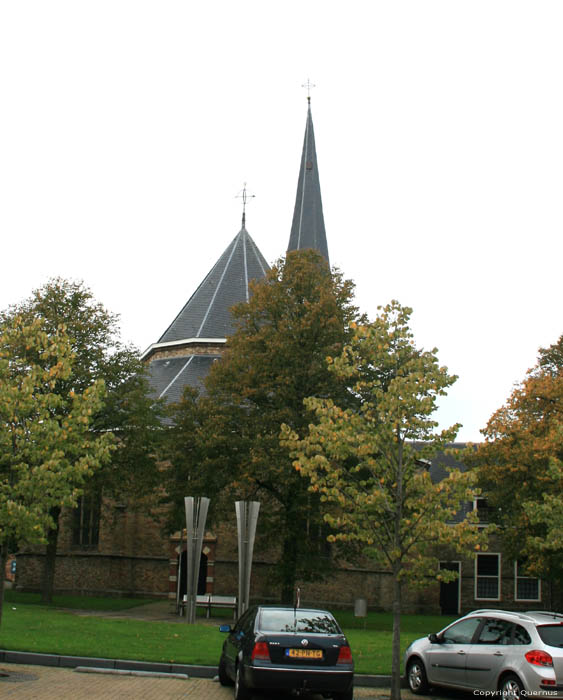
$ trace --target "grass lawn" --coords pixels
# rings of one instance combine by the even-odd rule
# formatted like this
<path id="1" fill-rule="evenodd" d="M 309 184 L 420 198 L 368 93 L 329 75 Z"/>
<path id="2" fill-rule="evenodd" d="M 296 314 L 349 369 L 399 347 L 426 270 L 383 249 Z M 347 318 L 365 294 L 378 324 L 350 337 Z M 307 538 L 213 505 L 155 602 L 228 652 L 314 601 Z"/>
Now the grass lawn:
<path id="1" fill-rule="evenodd" d="M 154 599 L 126 598 L 104 598 L 64 595 L 66 596 L 54 596 L 53 601 L 53 606 L 71 609 L 84 610 L 115 611 L 124 610 L 155 602 Z M 40 597 L 40 593 L 23 593 L 7 589 L 4 598 L 6 604 L 15 605 L 19 604 L 32 605 L 41 605 Z"/>
<path id="2" fill-rule="evenodd" d="M 0 648 L 5 649 L 57 654 L 152 661 L 159 662 L 213 665 L 217 664 L 224 638 L 217 626 L 204 624 L 193 625 L 125 619 L 112 619 L 94 616 L 81 616 L 60 608 L 115 611 L 130 608 L 154 601 L 149 600 L 55 596 L 53 607 L 40 605 L 38 595 L 6 591 L 0 635 Z M 335 616 L 349 638 L 358 673 L 389 674 L 391 669 L 392 618 L 390 614 L 371 612 L 365 620 L 354 618 L 352 611 L 334 611 Z M 445 626 L 452 618 L 429 616 L 415 616 L 405 615 L 402 619 L 402 645 L 403 651 L 412 640 L 438 630 Z"/>

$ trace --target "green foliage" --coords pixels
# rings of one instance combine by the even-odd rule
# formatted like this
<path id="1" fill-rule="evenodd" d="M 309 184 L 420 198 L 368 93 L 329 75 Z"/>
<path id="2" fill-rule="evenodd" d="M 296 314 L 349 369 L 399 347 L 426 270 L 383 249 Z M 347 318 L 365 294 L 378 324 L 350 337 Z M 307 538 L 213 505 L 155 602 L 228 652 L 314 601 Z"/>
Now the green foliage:
<path id="1" fill-rule="evenodd" d="M 282 443 L 293 451 L 295 469 L 306 477 L 310 491 L 336 507 L 324 515 L 334 532 L 332 539 L 362 543 L 368 554 L 391 571 L 394 578 L 394 608 L 396 627 L 394 640 L 393 695 L 399 695 L 399 624 L 402 584 L 427 585 L 429 575 L 447 581 L 453 572 L 439 571 L 438 556 L 441 547 L 448 546 L 463 552 L 481 547 L 486 539 L 471 519 L 455 522 L 463 503 L 474 499 L 473 474 L 453 469 L 440 483 L 432 483 L 428 470 L 429 461 L 455 437 L 458 425 L 436 434 L 437 423 L 433 418 L 437 397 L 445 395 L 447 389 L 456 379 L 437 363 L 436 350 L 428 352 L 416 348 L 409 326 L 410 309 L 393 302 L 384 308 L 373 323 L 356 327 L 353 338 L 340 354 L 329 359 L 329 368 L 356 399 L 356 406 L 343 406 L 331 398 L 311 397 L 305 400 L 305 408 L 316 415 L 304 439 L 289 425 L 282 426 Z"/>
<path id="2" fill-rule="evenodd" d="M 273 267 L 264 280 L 253 285 L 250 301 L 232 308 L 237 330 L 228 340 L 224 357 L 214 365 L 206 383 L 207 395 L 199 400 L 190 390 L 173 414 L 174 427 L 169 432 L 172 482 L 168 489 L 171 494 L 185 495 L 188 482 L 190 494 L 211 496 L 213 504 L 222 503 L 232 512 L 234 499 L 258 500 L 262 503 L 259 524 L 260 537 L 280 545 L 280 556 L 277 567 L 277 581 L 281 583 L 283 600 L 292 601 L 295 581 L 317 576 L 325 560 L 325 527 L 320 516 L 319 498 L 307 490 L 307 485 L 292 468 L 288 449 L 279 443 L 279 426 L 285 422 L 298 432 L 304 431 L 312 415 L 303 409 L 303 398 L 312 394 L 348 400 L 345 387 L 328 369 L 325 356 L 340 352 L 349 335 L 349 324 L 359 316 L 352 302 L 352 284 L 335 271 L 331 272 L 324 258 L 313 250 L 291 252 Z"/>
<path id="3" fill-rule="evenodd" d="M 50 336 L 55 335 L 60 327 L 64 327 L 75 360 L 70 373 L 58 377 L 52 388 L 53 392 L 63 396 L 71 391 L 82 393 L 97 381 L 102 381 L 106 389 L 105 400 L 92 415 L 92 429 L 98 433 L 111 432 L 116 436 L 116 447 L 111 461 L 105 469 L 97 471 L 95 489 L 103 488 L 105 494 L 120 497 L 129 494 L 136 495 L 150 491 L 158 483 L 155 457 L 161 432 L 160 428 L 161 406 L 150 397 L 145 365 L 140 361 L 137 347 L 123 345 L 119 336 L 118 316 L 109 312 L 95 300 L 91 291 L 82 283 L 55 278 L 33 292 L 29 298 L 0 313 L 0 323 L 8 323 L 16 317 L 27 323 L 39 318 L 45 333 Z"/>
<path id="4" fill-rule="evenodd" d="M 487 497 L 491 519 L 499 525 L 505 552 L 526 562 L 529 573 L 553 581 L 563 582 L 563 335 L 558 341 L 547 349 L 540 349 L 538 362 L 521 383 L 517 385 L 505 404 L 493 414 L 483 432 L 485 441 L 464 455 L 465 460 L 478 468 L 479 484 Z"/>
<path id="5" fill-rule="evenodd" d="M 44 541 L 48 530 L 53 525 L 50 512 L 55 507 L 74 505 L 84 483 L 102 464 L 108 461 L 113 441 L 110 434 L 95 436 L 91 431 L 93 416 L 101 410 L 105 393 L 104 381 L 99 380 L 86 387 L 71 388 L 69 382 L 76 360 L 70 340 L 63 326 L 49 333 L 39 318 L 27 323 L 23 317 L 15 316 L 3 320 L 0 326 L 0 484 L 0 542 L 4 545 L 11 541 L 34 543 Z M 65 391 L 56 390 L 63 384 Z"/>
<path id="6" fill-rule="evenodd" d="M 105 399 L 92 406 L 89 414 L 88 429 L 92 435 L 100 435 L 100 442 L 113 440 L 113 455 L 111 460 L 103 460 L 103 467 L 87 473 L 79 484 L 94 493 L 140 504 L 140 499 L 153 494 L 158 481 L 156 454 L 161 434 L 159 404 L 150 398 L 145 370 L 135 348 L 123 345 L 119 339 L 118 318 L 94 300 L 92 293 L 82 282 L 72 282 L 57 278 L 34 291 L 29 299 L 11 307 L 0 314 L 0 327 L 18 323 L 27 328 L 39 322 L 47 342 L 58 337 L 63 328 L 68 347 L 66 351 L 74 358 L 64 371 L 52 376 L 49 388 L 52 401 L 57 402 L 57 409 L 68 421 L 71 414 L 76 416 L 76 408 L 65 399 L 69 396 L 89 396 L 96 392 L 95 386 L 105 387 Z M 72 499 L 52 502 L 50 512 L 44 525 L 49 529 L 42 586 L 44 601 L 51 600 L 54 579 L 59 521 L 62 506 L 75 505 L 76 491 Z M 31 351 L 38 370 L 51 371 L 49 357 L 42 348 L 30 349 L 22 333 L 13 339 L 12 362 L 28 362 Z M 69 441 L 60 446 L 65 459 L 73 460 L 71 445 Z"/>
<path id="7" fill-rule="evenodd" d="M 310 480 L 310 490 L 321 495 L 321 500 L 335 503 L 339 508 L 325 517 L 336 531 L 334 539 L 362 541 L 374 558 L 411 584 L 426 584 L 428 575 L 438 575 L 437 544 L 455 544 L 461 551 L 478 542 L 476 526 L 469 520 L 453 524 L 463 502 L 474 498 L 472 473 L 452 469 L 445 480 L 433 485 L 427 467 L 430 459 L 454 439 L 457 426 L 435 435 L 436 422 L 432 418 L 436 400 L 455 380 L 438 363 L 434 353 L 418 350 L 414 345 L 408 325 L 410 310 L 392 302 L 373 324 L 356 328 L 355 336 L 339 357 L 328 360 L 331 371 L 349 383 L 350 391 L 359 399 L 359 407 L 343 408 L 329 398 L 307 398 L 306 408 L 315 412 L 316 422 L 310 425 L 308 434 L 303 440 L 287 426 L 283 427 L 284 443 L 290 446 L 296 459 L 293 466 Z"/>

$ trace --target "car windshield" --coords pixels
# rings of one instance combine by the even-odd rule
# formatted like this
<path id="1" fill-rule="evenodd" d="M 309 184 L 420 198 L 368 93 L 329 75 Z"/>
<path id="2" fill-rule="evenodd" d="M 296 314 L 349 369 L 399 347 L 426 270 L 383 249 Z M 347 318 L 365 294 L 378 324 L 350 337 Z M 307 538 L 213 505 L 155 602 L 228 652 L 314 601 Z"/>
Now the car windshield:
<path id="1" fill-rule="evenodd" d="M 555 625 L 543 625 L 536 627 L 542 641 L 548 646 L 563 647 L 563 625 L 559 624 Z"/>
<path id="2" fill-rule="evenodd" d="M 328 613 L 321 611 L 316 611 L 285 609 L 265 609 L 261 611 L 259 629 L 266 632 L 298 632 L 334 634 L 342 634 L 334 618 Z"/>

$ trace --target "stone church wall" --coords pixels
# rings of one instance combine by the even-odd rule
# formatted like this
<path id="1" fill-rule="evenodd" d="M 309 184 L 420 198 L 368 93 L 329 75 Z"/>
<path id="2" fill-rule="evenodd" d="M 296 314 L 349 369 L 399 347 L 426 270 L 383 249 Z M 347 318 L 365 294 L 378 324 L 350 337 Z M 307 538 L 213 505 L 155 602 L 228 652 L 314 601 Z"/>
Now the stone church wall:
<path id="1" fill-rule="evenodd" d="M 55 592 L 80 594 L 130 596 L 168 596 L 169 547 L 168 539 L 162 532 L 162 524 L 137 511 L 127 510 L 119 505 L 104 503 L 100 526 L 98 546 L 88 548 L 78 548 L 72 544 L 71 515 L 67 513 L 61 517 L 55 575 Z M 18 552 L 16 586 L 20 591 L 39 591 L 44 558 L 44 547 L 34 547 Z"/>
<path id="2" fill-rule="evenodd" d="M 176 599 L 179 553 L 185 549 L 185 534 L 166 535 L 162 523 L 114 504 L 105 504 L 98 546 L 89 550 L 73 548 L 69 517 L 62 518 L 55 578 L 55 592 L 94 595 L 158 597 Z M 356 598 L 366 598 L 370 610 L 389 611 L 392 605 L 393 589 L 390 573 L 374 566 L 370 561 L 352 563 L 334 560 L 331 574 L 315 582 L 299 582 L 302 604 L 332 607 L 353 607 Z M 208 531 L 204 540 L 204 552 L 207 558 L 206 592 L 221 595 L 238 595 L 238 570 L 236 524 L 234 519 Z M 542 585 L 541 600 L 532 602 L 515 601 L 514 563 L 506 557 L 502 559 L 500 578 L 501 595 L 498 601 L 476 600 L 475 595 L 475 562 L 469 558 L 461 561 L 461 584 L 459 588 L 459 612 L 463 613 L 479 608 L 509 608 L 514 610 L 549 609 L 551 605 L 551 591 L 547 585 Z M 279 587 L 273 581 L 273 563 L 277 556 L 276 548 L 256 538 L 250 596 L 253 602 L 279 602 Z M 27 591 L 39 591 L 44 556 L 42 547 L 17 553 L 16 589 Z M 404 593 L 404 612 L 441 614 L 440 583 L 430 580 L 425 589 L 407 589 Z M 443 552 L 443 561 L 455 561 L 460 558 L 451 552 Z"/>

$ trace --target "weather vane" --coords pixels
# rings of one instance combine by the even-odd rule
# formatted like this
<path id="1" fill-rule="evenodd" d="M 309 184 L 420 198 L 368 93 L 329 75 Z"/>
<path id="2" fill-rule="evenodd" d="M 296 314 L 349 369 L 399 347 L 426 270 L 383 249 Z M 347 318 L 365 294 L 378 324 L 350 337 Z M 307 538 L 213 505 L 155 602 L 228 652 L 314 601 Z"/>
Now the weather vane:
<path id="1" fill-rule="evenodd" d="M 245 221 L 246 203 L 248 198 L 254 198 L 256 195 L 248 195 L 246 187 L 246 183 L 244 183 L 242 191 L 236 196 L 236 198 L 241 198 L 243 201 L 242 227 L 245 228 Z"/>
<path id="2" fill-rule="evenodd" d="M 312 84 L 308 78 L 306 83 L 302 85 L 302 87 L 307 89 L 307 99 L 309 104 L 310 104 L 311 96 L 311 89 L 315 88 L 317 86 L 314 84 Z"/>

